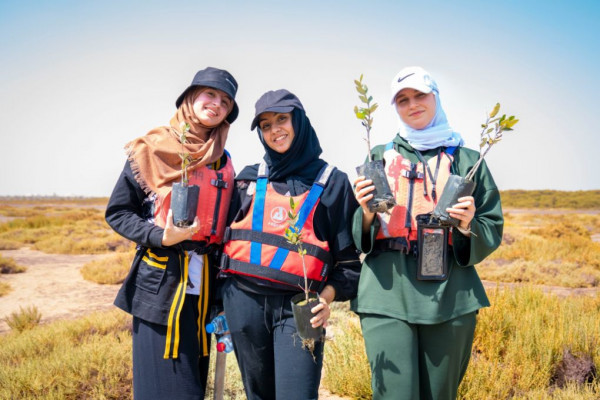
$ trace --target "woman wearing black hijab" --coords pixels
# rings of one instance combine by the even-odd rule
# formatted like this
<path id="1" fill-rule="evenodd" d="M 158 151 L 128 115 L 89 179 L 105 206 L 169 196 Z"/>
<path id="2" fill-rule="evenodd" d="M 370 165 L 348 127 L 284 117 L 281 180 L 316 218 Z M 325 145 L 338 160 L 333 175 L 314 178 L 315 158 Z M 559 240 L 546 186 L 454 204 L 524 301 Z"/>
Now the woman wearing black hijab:
<path id="1" fill-rule="evenodd" d="M 356 295 L 360 263 L 350 232 L 351 216 L 358 206 L 346 174 L 330 166 L 318 157 L 322 151 L 317 137 L 298 98 L 285 89 L 266 92 L 257 102 L 255 116 L 250 129 L 258 128 L 258 135 L 266 151 L 262 163 L 245 167 L 237 177 L 230 212 L 230 241 L 225 244 L 221 267 L 227 276 L 222 287 L 223 303 L 246 393 L 248 399 L 317 399 L 323 356 L 323 341 L 316 342 L 313 354 L 301 346 L 292 314 L 290 298 L 302 290 L 304 280 L 301 261 L 298 255 L 291 251 L 283 261 L 277 264 L 276 248 L 264 236 L 281 235 L 287 226 L 290 197 L 294 198 L 297 212 L 302 215 L 302 204 L 309 204 L 313 187 L 323 186 L 321 195 L 315 201 L 313 207 L 305 206 L 307 217 L 302 229 L 302 239 L 321 248 L 331 255 L 331 265 L 319 264 L 310 272 L 311 290 L 320 293 L 320 304 L 311 309 L 314 315 L 311 321 L 313 327 L 325 326 L 330 314 L 329 303 L 351 299 Z"/>

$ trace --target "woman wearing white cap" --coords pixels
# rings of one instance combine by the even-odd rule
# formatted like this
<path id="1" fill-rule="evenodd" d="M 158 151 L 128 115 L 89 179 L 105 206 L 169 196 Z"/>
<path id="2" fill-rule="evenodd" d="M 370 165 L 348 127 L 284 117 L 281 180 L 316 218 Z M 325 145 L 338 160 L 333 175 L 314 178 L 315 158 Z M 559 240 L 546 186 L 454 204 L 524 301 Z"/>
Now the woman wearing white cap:
<path id="1" fill-rule="evenodd" d="M 459 198 L 459 202 L 446 210 L 460 222 L 456 228 L 448 229 L 434 254 L 439 255 L 441 274 L 428 276 L 421 267 L 432 253 L 422 250 L 425 236 L 419 236 L 418 215 L 432 212 L 450 174 L 465 176 L 477 161 L 479 153 L 463 147 L 462 137 L 450 127 L 441 105 L 438 86 L 428 72 L 418 66 L 401 69 L 391 82 L 391 100 L 400 118 L 399 132 L 390 144 L 375 147 L 372 152 L 374 159 L 384 159 L 387 177 L 398 204 L 387 213 L 372 213 L 367 206 L 373 190 L 372 182 L 361 176 L 355 182 L 355 194 L 360 206 L 354 216 L 353 233 L 355 244 L 366 256 L 363 262 L 357 298 L 352 303 L 352 309 L 359 314 L 372 374 L 373 399 L 454 399 L 469 362 L 478 309 L 490 305 L 482 284 L 474 267 L 498 247 L 502 239 L 503 219 L 498 190 L 486 165 L 481 165 L 474 178 L 476 185 L 473 195 Z"/>

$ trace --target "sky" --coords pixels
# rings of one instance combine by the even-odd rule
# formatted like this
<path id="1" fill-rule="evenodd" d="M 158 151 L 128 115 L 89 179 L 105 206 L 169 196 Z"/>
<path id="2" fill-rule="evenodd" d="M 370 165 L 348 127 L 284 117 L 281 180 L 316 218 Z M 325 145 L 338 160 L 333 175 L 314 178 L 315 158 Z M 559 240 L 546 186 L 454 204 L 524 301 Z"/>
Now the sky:
<path id="1" fill-rule="evenodd" d="M 255 102 L 265 91 L 285 88 L 299 96 L 323 147 L 322 158 L 355 178 L 355 168 L 365 160 L 367 152 L 364 129 L 351 110 L 360 103 L 352 81 L 361 75 L 379 108 L 373 115 L 372 144 L 391 142 L 397 131 L 398 117 L 390 102 L 390 81 L 405 66 L 419 65 L 428 70 L 438 83 L 442 105 L 453 129 L 463 136 L 467 147 L 479 149 L 481 123 L 497 101 L 501 103 L 501 111 L 521 120 L 485 157 L 499 189 L 600 190 L 600 176 L 595 158 L 600 147 L 600 135 L 592 125 L 600 86 L 600 33 L 600 1 L 513 0 L 505 1 L 353 1 L 249 1 L 150 0 L 138 1 L 4 0 L 0 1 L 0 195 L 109 196 L 125 162 L 124 144 L 160 125 L 166 125 L 175 112 L 175 100 L 189 84 L 197 70 L 210 66 L 226 69 L 238 80 L 239 117 L 231 127 L 226 148 L 231 153 L 236 170 L 260 161 L 264 153 L 255 131 L 250 131 Z"/>

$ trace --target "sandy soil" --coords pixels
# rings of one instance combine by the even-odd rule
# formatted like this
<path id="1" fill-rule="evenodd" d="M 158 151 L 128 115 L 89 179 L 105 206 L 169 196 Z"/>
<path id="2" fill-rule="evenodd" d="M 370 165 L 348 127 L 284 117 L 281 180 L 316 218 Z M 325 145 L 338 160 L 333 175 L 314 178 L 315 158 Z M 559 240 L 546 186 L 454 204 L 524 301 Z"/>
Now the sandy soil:
<path id="1" fill-rule="evenodd" d="M 4 274 L 1 279 L 11 285 L 12 291 L 8 294 L 0 298 L 0 332 L 4 332 L 9 329 L 4 319 L 13 312 L 18 312 L 20 307 L 36 306 L 42 315 L 42 323 L 65 318 L 75 318 L 94 311 L 106 310 L 112 307 L 112 302 L 120 285 L 102 285 L 86 281 L 82 277 L 79 271 L 83 265 L 90 261 L 107 256 L 105 255 L 71 255 L 49 254 L 24 248 L 19 250 L 5 250 L 0 252 L 1 256 L 13 258 L 18 264 L 28 267 L 26 272 L 17 274 Z"/>

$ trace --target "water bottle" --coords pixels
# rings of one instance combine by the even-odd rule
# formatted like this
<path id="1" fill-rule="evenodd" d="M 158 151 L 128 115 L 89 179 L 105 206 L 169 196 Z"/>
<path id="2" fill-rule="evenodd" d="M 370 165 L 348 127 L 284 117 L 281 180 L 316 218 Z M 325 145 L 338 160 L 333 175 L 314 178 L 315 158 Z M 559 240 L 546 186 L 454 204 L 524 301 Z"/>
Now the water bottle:
<path id="1" fill-rule="evenodd" d="M 217 351 L 220 352 L 229 353 L 234 350 L 233 349 L 233 345 L 230 333 L 225 335 L 221 336 L 218 340 L 216 347 Z"/>
<path id="2" fill-rule="evenodd" d="M 213 334 L 219 335 L 223 334 L 229 330 L 227 324 L 226 319 L 224 314 L 216 317 L 208 324 L 205 327 L 206 332 L 210 334 L 215 333 Z"/>

